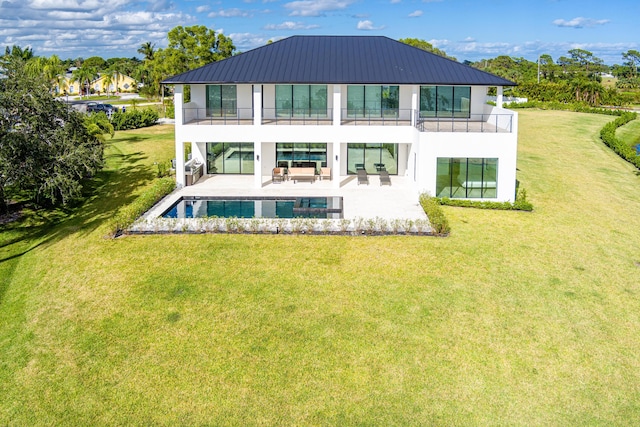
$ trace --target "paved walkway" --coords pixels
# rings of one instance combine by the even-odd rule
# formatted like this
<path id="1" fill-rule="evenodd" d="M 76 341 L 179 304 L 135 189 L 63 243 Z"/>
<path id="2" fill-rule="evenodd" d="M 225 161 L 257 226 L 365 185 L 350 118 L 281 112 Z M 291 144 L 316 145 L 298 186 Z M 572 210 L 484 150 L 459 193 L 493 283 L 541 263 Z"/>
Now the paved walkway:
<path id="1" fill-rule="evenodd" d="M 343 217 L 348 219 L 361 218 L 408 219 L 427 219 L 426 215 L 418 202 L 418 194 L 407 176 L 391 176 L 392 185 L 380 186 L 379 176 L 369 176 L 369 185 L 358 185 L 356 176 L 342 176 L 340 188 L 333 188 L 333 182 L 328 180 L 311 182 L 301 181 L 296 183 L 289 181 L 273 184 L 269 177 L 265 177 L 262 189 L 254 188 L 254 177 L 235 175 L 213 175 L 201 178 L 199 182 L 192 186 L 184 187 L 175 191 L 150 210 L 144 217 L 152 218 L 159 216 L 175 203 L 181 196 L 245 196 L 249 197 L 264 196 L 320 197 L 335 196 L 343 196 Z"/>

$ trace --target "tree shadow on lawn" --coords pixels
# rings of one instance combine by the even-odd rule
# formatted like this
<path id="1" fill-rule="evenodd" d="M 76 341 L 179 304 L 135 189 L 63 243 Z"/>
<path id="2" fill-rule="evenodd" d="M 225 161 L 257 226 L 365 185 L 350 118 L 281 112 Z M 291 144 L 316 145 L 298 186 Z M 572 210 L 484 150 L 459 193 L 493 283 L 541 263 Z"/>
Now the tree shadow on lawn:
<path id="1" fill-rule="evenodd" d="M 72 234 L 88 235 L 114 216 L 115 212 L 121 207 L 132 202 L 136 197 L 135 193 L 138 188 L 149 183 L 155 176 L 151 166 L 139 163 L 147 158 L 140 152 L 129 154 L 112 154 L 106 157 L 109 163 L 119 165 L 116 169 L 103 169 L 92 178 L 84 182 L 83 199 L 68 207 L 49 209 L 32 207 L 22 219 L 6 225 L 5 230 L 17 232 L 18 236 L 9 239 L 0 246 L 4 253 L 0 253 L 0 263 L 20 257 L 38 247 L 50 245 Z"/>

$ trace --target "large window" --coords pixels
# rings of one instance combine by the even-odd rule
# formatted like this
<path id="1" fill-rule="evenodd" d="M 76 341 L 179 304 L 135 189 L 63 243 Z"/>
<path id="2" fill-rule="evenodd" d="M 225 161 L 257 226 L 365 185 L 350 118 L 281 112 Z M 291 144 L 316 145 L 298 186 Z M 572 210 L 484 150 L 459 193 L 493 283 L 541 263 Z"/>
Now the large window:
<path id="1" fill-rule="evenodd" d="M 387 170 L 389 174 L 397 175 L 398 159 L 398 144 L 390 143 L 349 143 L 347 146 L 347 174 L 356 174 L 358 169 L 364 168 L 368 174 L 379 174 L 382 169 Z"/>
<path id="2" fill-rule="evenodd" d="M 327 117 L 327 85 L 276 85 L 276 117 Z"/>
<path id="3" fill-rule="evenodd" d="M 436 197 L 463 198 L 497 198 L 497 177 L 498 159 L 494 158 L 437 158 L 437 166 Z"/>
<path id="4" fill-rule="evenodd" d="M 208 117 L 218 117 L 237 116 L 237 90 L 236 85 L 206 85 L 206 113 Z"/>
<path id="5" fill-rule="evenodd" d="M 301 167 L 312 166 L 317 169 L 327 166 L 327 143 L 276 143 L 276 166 Z"/>
<path id="6" fill-rule="evenodd" d="M 420 86 L 420 117 L 445 117 L 470 118 L 470 100 L 471 88 L 467 86 Z"/>
<path id="7" fill-rule="evenodd" d="M 233 142 L 231 143 L 207 143 L 207 173 L 212 174 L 254 174 L 254 147 L 253 143 L 243 143 Z"/>
<path id="8" fill-rule="evenodd" d="M 347 117 L 397 117 L 399 109 L 399 86 L 361 86 L 349 85 L 347 88 Z"/>

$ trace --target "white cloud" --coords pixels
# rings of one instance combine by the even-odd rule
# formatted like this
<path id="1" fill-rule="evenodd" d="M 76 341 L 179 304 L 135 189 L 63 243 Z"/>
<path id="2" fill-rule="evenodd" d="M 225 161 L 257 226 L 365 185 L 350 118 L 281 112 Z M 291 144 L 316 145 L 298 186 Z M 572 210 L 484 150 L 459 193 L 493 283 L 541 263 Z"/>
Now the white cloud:
<path id="1" fill-rule="evenodd" d="M 633 49 L 640 49 L 640 43 L 582 43 L 527 41 L 519 43 L 501 42 L 479 42 L 468 36 L 465 40 L 457 42 L 445 39 L 437 39 L 427 40 L 429 43 L 461 61 L 466 60 L 476 61 L 482 59 L 489 59 L 501 55 L 523 57 L 531 61 L 535 61 L 539 54 L 549 54 L 556 60 L 561 56 L 567 56 L 569 50 L 578 48 L 592 52 L 595 56 L 601 59 L 607 64 L 621 63 L 621 53 Z"/>
<path id="2" fill-rule="evenodd" d="M 357 25 L 357 29 L 360 30 L 370 31 L 373 30 L 380 30 L 386 27 L 383 26 L 375 27 L 372 21 L 368 20 L 363 20 L 365 21 L 359 21 Z"/>
<path id="3" fill-rule="evenodd" d="M 327 12 L 345 9 L 356 0 L 300 0 L 291 2 L 285 4 L 283 8 L 290 10 L 289 16 L 324 16 Z"/>
<path id="4" fill-rule="evenodd" d="M 311 24 L 306 24 L 299 22 L 286 21 L 280 24 L 269 24 L 264 27 L 265 30 L 305 30 L 319 28 L 319 25 Z"/>
<path id="5" fill-rule="evenodd" d="M 555 25 L 561 27 L 577 28 L 592 27 L 599 25 L 603 25 L 609 23 L 610 21 L 606 19 L 602 19 L 598 20 L 590 18 L 577 17 L 568 21 L 563 19 L 557 19 L 552 22 Z"/>
<path id="6" fill-rule="evenodd" d="M 192 16 L 178 11 L 172 12 L 162 12 L 158 9 L 173 8 L 172 0 L 154 0 L 143 2 L 136 0 L 29 0 L 22 1 L 0 0 L 0 49 L 14 44 L 33 48 L 35 54 L 45 56 L 57 54 L 63 57 L 87 57 L 96 55 L 107 58 L 113 56 L 134 56 L 138 47 L 143 43 L 149 41 L 160 47 L 166 46 L 166 33 L 177 25 L 191 25 L 196 22 Z"/>
<path id="7" fill-rule="evenodd" d="M 423 11 L 421 10 L 417 10 L 407 15 L 410 17 L 419 17 L 423 15 Z"/>
<path id="8" fill-rule="evenodd" d="M 274 37 L 268 38 L 261 35 L 250 33 L 232 33 L 228 35 L 232 40 L 238 51 L 242 52 L 258 47 L 265 45 L 269 40 L 276 41 L 284 37 Z"/>
<path id="9" fill-rule="evenodd" d="M 170 0 L 146 0 L 149 2 L 147 10 L 158 12 L 173 9 L 174 5 L 173 4 Z"/>
<path id="10" fill-rule="evenodd" d="M 254 15 L 251 11 L 243 10 L 236 8 L 232 8 L 224 10 L 222 9 L 216 12 L 215 11 L 208 14 L 208 17 L 222 17 L 226 18 L 233 17 L 250 17 Z"/>
<path id="11" fill-rule="evenodd" d="M 202 13 L 207 12 L 211 9 L 210 8 L 208 5 L 201 5 L 196 8 L 196 12 L 198 13 Z"/>

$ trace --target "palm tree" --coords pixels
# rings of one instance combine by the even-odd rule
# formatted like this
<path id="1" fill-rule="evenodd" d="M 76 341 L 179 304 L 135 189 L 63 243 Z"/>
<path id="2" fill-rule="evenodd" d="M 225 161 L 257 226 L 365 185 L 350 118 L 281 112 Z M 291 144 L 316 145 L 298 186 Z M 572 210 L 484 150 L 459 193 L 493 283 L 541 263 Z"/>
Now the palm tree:
<path id="1" fill-rule="evenodd" d="M 106 93 L 108 97 L 110 93 L 110 88 L 113 83 L 113 77 L 112 75 L 108 73 L 105 73 L 102 75 L 103 79 L 103 84 L 106 89 Z"/>
<path id="2" fill-rule="evenodd" d="M 94 80 L 97 75 L 97 73 L 95 69 L 91 67 L 80 67 L 73 71 L 72 74 L 73 81 L 77 81 L 82 88 L 83 84 L 85 87 L 85 95 L 89 96 L 89 86 L 92 80 Z"/>
<path id="3" fill-rule="evenodd" d="M 141 45 L 141 47 L 136 51 L 139 53 L 143 55 L 145 60 L 150 61 L 154 59 L 154 55 L 155 53 L 154 49 L 155 45 L 150 42 L 146 42 Z"/>
<path id="4" fill-rule="evenodd" d="M 122 73 L 122 64 L 117 62 L 116 62 L 109 67 L 107 71 L 115 80 L 115 89 L 117 93 L 119 90 L 120 77 Z"/>
<path id="5" fill-rule="evenodd" d="M 29 47 L 23 49 L 20 46 L 14 45 L 12 47 L 6 46 L 5 51 L 5 56 L 10 56 L 17 59 L 22 59 L 23 61 L 27 61 L 35 56 L 33 54 L 33 49 Z"/>
<path id="6" fill-rule="evenodd" d="M 28 75 L 33 78 L 41 80 L 48 88 L 51 93 L 55 93 L 55 87 L 59 82 L 61 76 L 64 76 L 65 70 L 59 58 L 54 54 L 51 58 L 41 57 L 33 57 L 26 62 L 25 69 Z"/>

